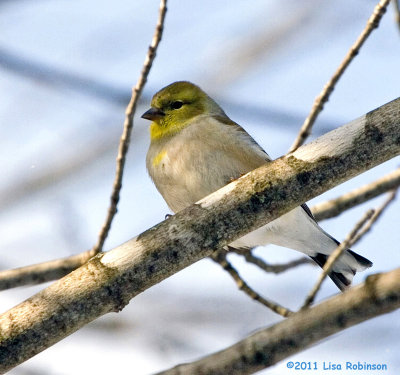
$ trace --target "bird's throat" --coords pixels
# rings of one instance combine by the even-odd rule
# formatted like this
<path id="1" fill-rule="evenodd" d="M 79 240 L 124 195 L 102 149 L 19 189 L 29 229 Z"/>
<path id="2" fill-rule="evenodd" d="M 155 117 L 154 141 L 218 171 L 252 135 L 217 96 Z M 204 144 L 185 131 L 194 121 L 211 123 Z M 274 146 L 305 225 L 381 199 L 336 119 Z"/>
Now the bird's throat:
<path id="1" fill-rule="evenodd" d="M 156 122 L 152 122 L 150 126 L 150 137 L 152 141 L 155 140 L 161 139 L 165 137 L 169 137 L 172 136 L 177 133 L 181 130 L 186 127 L 186 123 L 173 123 L 165 125 L 163 123 L 162 125 Z"/>

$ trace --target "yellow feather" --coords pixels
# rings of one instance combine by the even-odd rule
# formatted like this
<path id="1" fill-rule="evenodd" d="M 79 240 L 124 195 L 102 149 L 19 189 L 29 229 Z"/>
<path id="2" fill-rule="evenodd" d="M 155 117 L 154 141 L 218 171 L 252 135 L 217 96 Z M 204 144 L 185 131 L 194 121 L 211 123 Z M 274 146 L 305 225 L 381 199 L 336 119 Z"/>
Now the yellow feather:
<path id="1" fill-rule="evenodd" d="M 171 122 L 166 122 L 165 124 L 161 125 L 154 121 L 151 125 L 150 128 L 150 136 L 151 140 L 155 140 L 160 139 L 167 136 L 171 136 L 177 133 L 181 130 L 187 126 L 188 122 L 180 122 L 175 123 Z"/>
<path id="2" fill-rule="evenodd" d="M 166 156 L 167 152 L 164 150 L 163 150 L 157 154 L 152 160 L 152 164 L 154 167 L 158 166 L 164 157 Z"/>

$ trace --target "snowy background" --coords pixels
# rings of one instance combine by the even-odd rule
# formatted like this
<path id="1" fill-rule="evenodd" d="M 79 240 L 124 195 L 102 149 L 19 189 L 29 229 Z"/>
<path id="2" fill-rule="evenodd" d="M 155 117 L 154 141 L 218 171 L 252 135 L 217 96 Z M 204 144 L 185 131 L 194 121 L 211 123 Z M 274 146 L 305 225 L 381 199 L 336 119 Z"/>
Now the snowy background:
<path id="1" fill-rule="evenodd" d="M 0 269 L 12 268 L 75 254 L 92 247 L 105 216 L 114 175 L 116 151 L 131 87 L 136 83 L 158 15 L 158 1 L 95 0 L 77 1 L 4 1 L 0 2 L 0 169 Z M 104 248 L 111 249 L 162 220 L 169 211 L 147 175 L 144 163 L 148 142 L 148 122 L 139 117 L 149 106 L 152 94 L 173 81 L 185 79 L 198 84 L 222 105 L 231 118 L 246 128 L 273 158 L 287 152 L 314 100 L 364 26 L 377 1 L 364 0 L 254 1 L 225 0 L 184 1 L 170 0 L 164 35 L 140 105 L 137 112 L 118 213 Z M 240 293 L 225 271 L 209 260 L 203 260 L 138 296 L 121 313 L 105 316 L 13 370 L 10 374 L 149 374 L 226 347 L 258 329 L 283 319 Z M 313 136 L 317 136 L 398 97 L 400 93 L 400 35 L 391 8 L 339 83 L 314 128 Z M 396 312 L 365 323 L 328 339 L 289 360 L 343 363 L 347 361 L 385 363 L 390 375 L 400 368 L 399 345 L 400 313 Z M 247 281 L 261 294 L 293 309 L 298 308 L 318 276 L 319 269 L 305 266 L 278 276 L 267 275 L 233 255 L 232 261 Z M 354 278 L 358 284 L 369 274 L 393 269 L 400 265 L 400 212 L 398 201 L 391 206 L 377 225 L 354 249 L 374 262 L 374 268 Z M 384 198 L 380 197 L 323 223 L 323 227 L 341 241 L 367 208 L 378 206 Z M 339 195 L 374 180 L 398 167 L 400 161 L 396 158 L 314 199 L 310 205 Z M 45 286 L 9 290 L 0 294 L 0 310 L 5 311 Z M 283 262 L 299 257 L 297 252 L 270 246 L 255 252 L 269 262 Z M 285 361 L 260 373 L 291 374 Z M 317 298 L 321 300 L 338 292 L 328 280 Z"/>

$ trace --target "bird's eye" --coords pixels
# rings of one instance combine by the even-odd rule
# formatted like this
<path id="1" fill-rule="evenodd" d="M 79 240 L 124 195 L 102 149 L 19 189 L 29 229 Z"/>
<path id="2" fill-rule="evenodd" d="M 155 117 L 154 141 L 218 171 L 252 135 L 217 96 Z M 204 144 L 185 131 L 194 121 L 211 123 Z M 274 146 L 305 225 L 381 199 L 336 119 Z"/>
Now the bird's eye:
<path id="1" fill-rule="evenodd" d="M 183 102 L 181 101 L 173 101 L 171 105 L 172 109 L 179 109 L 183 106 Z"/>

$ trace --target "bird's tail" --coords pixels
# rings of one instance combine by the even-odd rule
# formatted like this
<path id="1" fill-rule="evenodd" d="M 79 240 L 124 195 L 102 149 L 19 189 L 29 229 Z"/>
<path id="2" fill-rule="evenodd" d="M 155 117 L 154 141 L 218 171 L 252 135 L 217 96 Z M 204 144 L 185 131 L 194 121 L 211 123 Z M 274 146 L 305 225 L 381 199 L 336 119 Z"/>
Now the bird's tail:
<path id="1" fill-rule="evenodd" d="M 362 271 L 372 266 L 372 262 L 360 255 L 348 249 L 341 255 L 334 265 L 333 269 L 329 274 L 329 276 L 339 289 L 343 291 L 349 287 L 356 272 Z M 314 256 L 310 257 L 322 268 L 325 264 L 329 256 L 325 254 L 318 253 Z"/>

